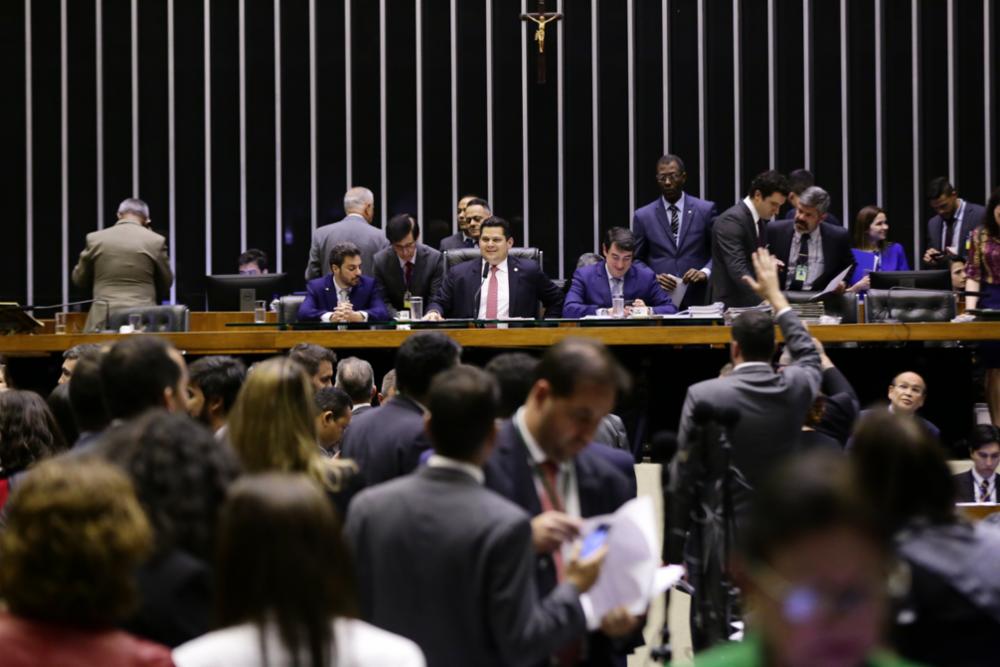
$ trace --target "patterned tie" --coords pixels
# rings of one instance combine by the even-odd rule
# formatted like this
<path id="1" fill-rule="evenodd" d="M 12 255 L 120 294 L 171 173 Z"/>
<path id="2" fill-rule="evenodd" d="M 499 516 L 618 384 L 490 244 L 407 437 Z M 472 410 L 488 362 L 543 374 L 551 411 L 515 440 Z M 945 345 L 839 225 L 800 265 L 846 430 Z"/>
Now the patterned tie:
<path id="1" fill-rule="evenodd" d="M 979 503 L 990 503 L 989 483 L 987 479 L 983 479 L 980 484 L 979 491 Z"/>
<path id="2" fill-rule="evenodd" d="M 794 276 L 789 288 L 791 291 L 797 291 L 803 289 L 804 280 L 799 278 L 800 273 L 808 274 L 809 246 L 810 235 L 807 233 L 801 235 L 801 240 L 798 254 L 794 269 Z M 800 266 L 805 268 L 800 270 Z"/>
<path id="3" fill-rule="evenodd" d="M 345 288 L 338 289 L 338 304 L 344 303 L 350 301 L 349 294 L 349 289 Z"/>
<path id="4" fill-rule="evenodd" d="M 670 218 L 670 228 L 671 234 L 676 244 L 678 239 L 679 229 L 679 223 L 678 208 L 673 204 L 669 206 Z"/>
<path id="5" fill-rule="evenodd" d="M 612 297 L 623 297 L 623 278 L 615 278 L 611 278 L 612 288 Z"/>
<path id="6" fill-rule="evenodd" d="M 404 273 L 404 278 L 405 284 L 408 289 L 410 288 L 412 280 L 413 268 L 413 262 L 408 260 L 405 264 Z"/>
<path id="7" fill-rule="evenodd" d="M 498 280 L 496 275 L 498 270 L 498 266 L 491 266 L 488 287 L 486 305 L 486 319 L 497 319 L 498 315 Z"/>

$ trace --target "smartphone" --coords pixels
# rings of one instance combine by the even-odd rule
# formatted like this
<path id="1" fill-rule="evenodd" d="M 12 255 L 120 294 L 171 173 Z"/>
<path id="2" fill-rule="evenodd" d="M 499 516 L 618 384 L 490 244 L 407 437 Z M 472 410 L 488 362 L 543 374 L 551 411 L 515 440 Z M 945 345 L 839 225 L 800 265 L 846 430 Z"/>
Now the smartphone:
<path id="1" fill-rule="evenodd" d="M 580 555 L 581 559 L 587 558 L 597 551 L 606 543 L 608 534 L 610 527 L 608 524 L 600 524 L 594 530 L 584 537 Z"/>

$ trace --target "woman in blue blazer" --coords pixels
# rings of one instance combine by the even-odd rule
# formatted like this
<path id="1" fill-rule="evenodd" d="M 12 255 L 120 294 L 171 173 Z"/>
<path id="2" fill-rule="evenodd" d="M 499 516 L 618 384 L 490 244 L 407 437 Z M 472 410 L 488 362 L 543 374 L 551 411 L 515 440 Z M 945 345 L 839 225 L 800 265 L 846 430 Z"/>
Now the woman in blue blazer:
<path id="1" fill-rule="evenodd" d="M 856 265 L 850 281 L 851 291 L 861 293 L 869 289 L 869 273 L 873 271 L 908 271 L 909 267 L 903 247 L 897 243 L 888 242 L 887 237 L 889 228 L 886 212 L 877 206 L 869 204 L 860 210 L 855 220 L 854 231 L 856 247 L 852 249 Z"/>

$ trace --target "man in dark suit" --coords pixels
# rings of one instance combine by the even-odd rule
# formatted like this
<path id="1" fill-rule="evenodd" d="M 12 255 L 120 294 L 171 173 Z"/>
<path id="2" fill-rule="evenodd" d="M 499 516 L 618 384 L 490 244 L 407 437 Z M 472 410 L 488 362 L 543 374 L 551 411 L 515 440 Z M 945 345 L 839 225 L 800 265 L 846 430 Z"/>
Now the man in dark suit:
<path id="1" fill-rule="evenodd" d="M 779 276 L 780 283 L 785 290 L 821 292 L 839 274 L 854 264 L 851 236 L 847 229 L 827 223 L 826 218 L 830 203 L 828 192 L 817 186 L 812 186 L 803 191 L 797 199 L 796 214 L 793 220 L 777 220 L 767 225 L 767 239 L 770 252 L 783 263 Z"/>
<path id="2" fill-rule="evenodd" d="M 711 245 L 711 226 L 717 215 L 715 204 L 684 192 L 687 173 L 681 157 L 667 154 L 661 157 L 656 164 L 656 178 L 663 196 L 637 210 L 633 218 L 632 229 L 636 239 L 635 259 L 646 264 L 656 273 L 658 282 L 665 290 L 673 291 L 679 281 L 689 284 L 679 308 L 683 309 L 692 304 L 697 305 L 704 303 L 707 282 L 712 270 Z"/>
<path id="3" fill-rule="evenodd" d="M 459 367 L 438 375 L 429 390 L 426 428 L 436 452 L 417 473 L 362 492 L 353 500 L 344 532 L 354 551 L 362 616 L 378 626 L 414 640 L 424 652 L 429 667 L 461 665 L 524 665 L 539 661 L 566 644 L 585 635 L 589 619 L 580 597 L 597 579 L 604 550 L 582 561 L 568 559 L 565 582 L 541 597 L 535 585 L 530 523 L 525 511 L 484 487 L 482 466 L 491 452 L 496 432 L 494 417 L 498 404 L 496 383 L 484 372 L 472 367 Z"/>
<path id="4" fill-rule="evenodd" d="M 350 242 L 356 244 L 360 249 L 364 274 L 372 274 L 374 255 L 389 244 L 383 233 L 373 225 L 374 215 L 374 194 L 365 187 L 354 187 L 347 191 L 343 199 L 345 218 L 337 222 L 318 227 L 313 236 L 305 278 L 309 280 L 329 274 L 329 263 L 325 264 L 333 247 L 341 242 Z"/>
<path id="5" fill-rule="evenodd" d="M 929 183 L 927 195 L 931 207 L 937 214 L 928 220 L 926 232 L 926 249 L 922 259 L 926 268 L 948 268 L 947 255 L 951 254 L 966 259 L 968 254 L 968 243 L 973 230 L 982 224 L 985 216 L 985 208 L 960 198 L 956 190 L 946 177 L 937 177 Z"/>
<path id="6" fill-rule="evenodd" d="M 475 195 L 466 195 L 459 200 L 457 210 L 457 219 L 459 231 L 441 240 L 439 247 L 441 251 L 465 248 L 473 248 L 478 246 L 478 235 L 481 222 L 491 215 L 486 201 Z M 473 212 L 478 219 L 472 224 L 466 216 L 466 212 L 469 206 L 480 207 L 484 210 L 477 210 Z"/>
<path id="7" fill-rule="evenodd" d="M 374 381 L 374 373 L 371 364 L 366 360 L 352 356 L 340 361 L 337 366 L 334 386 L 344 391 L 349 397 L 353 405 L 351 412 L 356 416 L 372 408 L 371 403 L 377 392 Z"/>
<path id="8" fill-rule="evenodd" d="M 590 445 L 595 431 L 603 418 L 614 406 L 618 390 L 627 386 L 630 379 L 602 343 L 589 339 L 567 339 L 546 350 L 537 368 L 535 381 L 524 404 L 511 419 L 501 425 L 495 450 L 486 468 L 487 485 L 525 509 L 532 517 L 533 542 L 537 556 L 536 578 L 542 594 L 554 589 L 561 578 L 562 564 L 569 559 L 571 541 L 577 536 L 581 519 L 613 512 L 632 496 L 624 476 Z M 606 633 L 591 633 L 586 646 L 587 665 L 607 665 L 636 644 L 613 645 Z M 611 448 L 597 445 L 601 449 L 614 452 Z"/>
<path id="9" fill-rule="evenodd" d="M 1000 429 L 993 425 L 981 424 L 976 426 L 969 442 L 969 452 L 973 467 L 966 472 L 954 475 L 956 502 L 977 503 L 998 503 L 997 486 L 998 478 L 996 472 L 1000 459 Z"/>
<path id="10" fill-rule="evenodd" d="M 710 278 L 711 300 L 723 302 L 726 307 L 744 307 L 757 305 L 761 300 L 743 278 L 754 277 L 751 257 L 755 250 L 767 244 L 766 222 L 774 216 L 784 202 L 788 191 L 787 181 L 783 175 L 775 171 L 767 171 L 756 176 L 751 183 L 746 198 L 720 215 L 712 226 L 712 252 L 713 270 Z"/>
<path id="11" fill-rule="evenodd" d="M 444 269 L 441 253 L 419 242 L 420 228 L 416 220 L 408 214 L 402 214 L 393 217 L 387 224 L 386 234 L 391 246 L 376 253 L 374 260 L 374 277 L 381 287 L 386 298 L 390 317 L 395 317 L 398 310 L 409 309 L 409 296 L 422 297 L 427 304 L 437 294 L 442 280 Z"/>
<path id="12" fill-rule="evenodd" d="M 632 307 L 650 307 L 655 314 L 668 314 L 676 312 L 674 305 L 665 291 L 657 283 L 656 275 L 648 267 L 633 262 L 633 254 L 637 245 L 632 232 L 623 227 L 614 227 L 608 230 L 602 249 L 605 261 L 577 269 L 573 276 L 563 307 L 563 316 L 567 318 L 579 318 L 595 314 L 598 308 L 611 309 L 613 296 L 622 296 L 627 304 L 625 314 L 630 314 Z"/>
<path id="13" fill-rule="evenodd" d="M 796 216 L 799 196 L 808 188 L 816 185 L 815 178 L 812 172 L 803 168 L 798 168 L 788 174 L 789 189 L 787 202 L 790 206 L 781 219 L 794 220 Z M 828 212 L 825 219 L 826 222 L 838 227 L 842 227 L 841 221 L 833 214 Z"/>
<path id="14" fill-rule="evenodd" d="M 307 282 L 307 295 L 300 307 L 298 317 L 299 321 L 352 322 L 383 321 L 389 319 L 389 314 L 382 297 L 380 288 L 374 279 L 362 274 L 362 262 L 360 249 L 350 241 L 336 244 L 331 250 L 329 258 L 331 273 L 324 277 Z"/>
<path id="15" fill-rule="evenodd" d="M 148 205 L 140 199 L 130 198 L 122 201 L 117 212 L 118 219 L 114 226 L 88 234 L 85 248 L 72 272 L 73 283 L 82 288 L 92 288 L 93 302 L 84 328 L 88 333 L 105 329 L 110 308 L 152 306 L 169 297 L 173 276 L 169 263 L 166 238 L 150 230 L 151 222 Z"/>
<path id="16" fill-rule="evenodd" d="M 534 318 L 538 317 L 538 302 L 545 306 L 545 316 L 558 318 L 562 315 L 563 294 L 535 262 L 507 255 L 514 243 L 509 222 L 500 217 L 491 217 L 481 224 L 480 241 L 481 262 L 469 261 L 455 266 L 446 274 L 440 290 L 429 307 L 424 319 L 437 320 L 445 318 L 477 318 L 481 319 Z M 470 206 L 466 212 L 468 216 L 474 207 Z"/>
<path id="17" fill-rule="evenodd" d="M 343 440 L 342 456 L 356 461 L 368 486 L 410 473 L 418 465 L 421 453 L 431 446 L 423 435 L 423 421 L 429 386 L 434 375 L 455 365 L 459 362 L 460 348 L 454 340 L 440 332 L 414 333 L 405 340 L 396 353 L 395 367 L 398 393 L 382 406 L 355 417 Z"/>

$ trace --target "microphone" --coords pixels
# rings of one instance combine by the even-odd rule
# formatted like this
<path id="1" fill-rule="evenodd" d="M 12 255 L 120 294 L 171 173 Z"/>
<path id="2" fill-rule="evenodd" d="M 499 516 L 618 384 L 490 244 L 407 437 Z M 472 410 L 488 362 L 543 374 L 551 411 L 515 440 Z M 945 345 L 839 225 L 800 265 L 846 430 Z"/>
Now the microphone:
<path id="1" fill-rule="evenodd" d="M 72 301 L 58 304 L 46 305 L 35 305 L 33 304 L 18 306 L 22 311 L 47 310 L 63 308 L 69 306 L 90 304 L 99 301 L 98 299 L 87 299 L 89 300 Z"/>
<path id="2" fill-rule="evenodd" d="M 490 265 L 488 262 L 484 262 L 480 284 L 474 295 L 474 310 L 472 316 L 473 319 L 477 319 L 479 310 L 481 293 L 486 280 L 487 280 L 489 273 Z"/>

